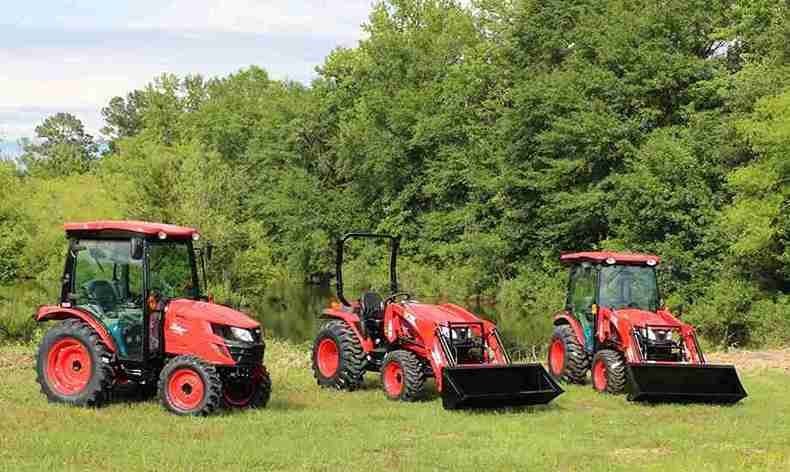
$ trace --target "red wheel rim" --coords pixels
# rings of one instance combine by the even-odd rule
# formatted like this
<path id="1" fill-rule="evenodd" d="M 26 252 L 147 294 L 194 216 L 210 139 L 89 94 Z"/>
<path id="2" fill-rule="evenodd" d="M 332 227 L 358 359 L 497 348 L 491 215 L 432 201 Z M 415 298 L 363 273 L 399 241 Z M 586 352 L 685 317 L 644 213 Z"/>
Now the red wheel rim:
<path id="1" fill-rule="evenodd" d="M 549 362 L 552 373 L 556 375 L 560 375 L 564 367 L 565 348 L 561 340 L 555 339 L 552 343 L 550 347 L 549 356 Z"/>
<path id="2" fill-rule="evenodd" d="M 326 338 L 320 341 L 317 353 L 317 360 L 318 368 L 322 376 L 326 378 L 332 378 L 336 373 L 339 366 L 339 351 L 337 345 L 334 340 Z"/>
<path id="3" fill-rule="evenodd" d="M 205 388 L 204 383 L 199 374 L 191 369 L 185 368 L 174 371 L 171 375 L 168 384 L 168 395 L 173 405 L 180 410 L 187 411 L 195 409 L 200 405 L 203 399 Z"/>
<path id="4" fill-rule="evenodd" d="M 605 364 L 601 359 L 595 362 L 592 370 L 593 384 L 595 389 L 599 391 L 603 391 L 606 389 L 607 385 L 606 368 Z"/>
<path id="5" fill-rule="evenodd" d="M 400 365 L 396 362 L 391 362 L 385 366 L 383 374 L 384 387 L 387 394 L 392 397 L 398 397 L 402 393 L 404 386 L 404 380 L 403 371 Z"/>
<path id="6" fill-rule="evenodd" d="M 47 357 L 46 373 L 49 383 L 54 390 L 63 395 L 70 396 L 77 395 L 85 389 L 92 377 L 92 359 L 86 347 L 78 340 L 74 338 L 65 338 L 56 342 L 49 350 Z"/>

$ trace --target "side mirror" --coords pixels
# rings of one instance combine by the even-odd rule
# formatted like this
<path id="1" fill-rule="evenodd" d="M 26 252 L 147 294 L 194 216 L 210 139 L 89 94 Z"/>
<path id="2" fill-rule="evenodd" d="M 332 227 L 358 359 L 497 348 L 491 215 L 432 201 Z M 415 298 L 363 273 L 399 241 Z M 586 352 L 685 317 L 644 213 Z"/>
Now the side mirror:
<path id="1" fill-rule="evenodd" d="M 130 257 L 134 260 L 142 260 L 144 253 L 144 242 L 142 238 L 132 238 L 130 248 Z"/>
<path id="2" fill-rule="evenodd" d="M 213 245 L 211 242 L 207 242 L 206 245 L 205 249 L 206 259 L 211 262 L 213 251 Z"/>

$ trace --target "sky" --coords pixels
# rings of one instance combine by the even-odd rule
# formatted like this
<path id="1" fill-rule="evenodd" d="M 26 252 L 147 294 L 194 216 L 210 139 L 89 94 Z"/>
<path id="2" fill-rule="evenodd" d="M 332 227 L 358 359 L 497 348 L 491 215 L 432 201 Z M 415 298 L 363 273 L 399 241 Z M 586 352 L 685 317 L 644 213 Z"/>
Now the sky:
<path id="1" fill-rule="evenodd" d="M 61 111 L 70 112 L 82 120 L 89 132 L 97 135 L 102 125 L 100 110 L 114 96 L 123 95 L 150 82 L 153 77 L 165 72 L 179 74 L 198 73 L 208 76 L 226 75 L 249 65 L 262 66 L 274 78 L 295 80 L 307 83 L 315 76 L 315 67 L 321 64 L 328 53 L 337 46 L 353 47 L 362 36 L 361 24 L 367 20 L 373 0 L 24 0 L 4 1 L 0 13 L 0 142 L 0 152 L 15 152 L 11 143 L 22 137 L 33 137 L 35 127 L 47 116 Z"/>

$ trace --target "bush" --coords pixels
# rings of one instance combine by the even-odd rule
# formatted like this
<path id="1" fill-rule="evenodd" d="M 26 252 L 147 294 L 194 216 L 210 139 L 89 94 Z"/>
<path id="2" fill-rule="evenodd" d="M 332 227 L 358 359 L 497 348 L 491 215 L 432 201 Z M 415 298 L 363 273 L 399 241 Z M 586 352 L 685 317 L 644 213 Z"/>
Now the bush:
<path id="1" fill-rule="evenodd" d="M 542 352 L 551 336 L 553 326 L 552 321 L 553 315 L 561 310 L 564 304 L 566 281 L 565 273 L 556 267 L 535 268 L 524 267 L 516 278 L 504 281 L 501 285 L 497 305 L 499 327 L 507 344 L 511 345 L 517 350 L 527 350 L 531 358 L 533 353 Z"/>
<path id="2" fill-rule="evenodd" d="M 26 283 L 11 287 L 0 287 L 0 343 L 14 341 L 29 342 L 38 340 L 45 328 L 33 319 L 33 315 L 37 306 L 47 303 L 52 303 L 55 299 L 54 291 L 35 283 Z"/>
<path id="3" fill-rule="evenodd" d="M 759 290 L 751 283 L 729 277 L 725 277 L 713 283 L 706 292 L 690 309 L 685 321 L 695 326 L 700 333 L 710 341 L 722 347 L 743 347 L 753 342 L 753 332 L 757 326 L 757 322 L 752 313 L 753 301 L 759 297 Z"/>

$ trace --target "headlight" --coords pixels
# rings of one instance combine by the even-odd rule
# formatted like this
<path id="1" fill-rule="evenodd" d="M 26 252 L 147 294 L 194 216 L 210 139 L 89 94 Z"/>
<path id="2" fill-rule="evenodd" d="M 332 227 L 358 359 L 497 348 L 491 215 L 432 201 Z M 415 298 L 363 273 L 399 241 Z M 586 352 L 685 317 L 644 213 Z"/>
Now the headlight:
<path id="1" fill-rule="evenodd" d="M 664 330 L 655 330 L 650 328 L 646 328 L 646 336 L 648 340 L 655 341 L 672 341 L 672 329 Z"/>
<path id="2" fill-rule="evenodd" d="M 439 330 L 440 334 L 449 340 L 450 335 L 450 331 L 448 327 L 444 326 L 439 326 Z"/>
<path id="3" fill-rule="evenodd" d="M 230 327 L 230 330 L 233 336 L 238 340 L 251 343 L 254 342 L 252 335 L 249 330 L 241 328 L 235 327 Z"/>

